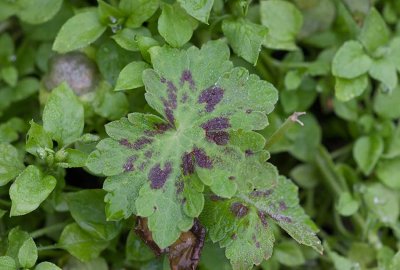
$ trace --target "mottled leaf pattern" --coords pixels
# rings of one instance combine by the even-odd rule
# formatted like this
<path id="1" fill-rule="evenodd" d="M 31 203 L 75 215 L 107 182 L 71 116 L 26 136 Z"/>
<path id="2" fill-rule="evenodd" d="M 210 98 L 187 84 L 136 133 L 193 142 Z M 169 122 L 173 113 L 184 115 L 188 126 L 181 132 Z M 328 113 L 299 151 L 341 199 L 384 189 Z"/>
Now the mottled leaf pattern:
<path id="1" fill-rule="evenodd" d="M 275 187 L 266 189 L 255 189 L 247 194 L 240 193 L 230 199 L 224 199 L 213 195 L 208 201 L 200 218 L 201 222 L 208 228 L 210 237 L 213 242 L 219 242 L 221 247 L 226 247 L 226 255 L 230 260 L 234 269 L 251 269 L 254 264 L 259 265 L 264 259 L 268 259 L 272 254 L 272 249 L 274 241 L 273 231 L 271 225 L 276 224 L 284 230 L 297 241 L 305 245 L 310 246 L 320 253 L 322 252 L 322 246 L 320 241 L 315 234 L 316 228 L 314 224 L 304 212 L 300 206 L 297 194 L 297 187 L 290 180 L 280 176 Z"/>
<path id="2" fill-rule="evenodd" d="M 186 50 L 181 50 L 164 47 L 152 47 L 150 51 L 153 68 L 144 71 L 143 79 L 146 89 L 146 101 L 163 117 L 147 114 L 132 113 L 125 118 L 106 124 L 106 132 L 110 136 L 99 143 L 96 151 L 90 155 L 87 165 L 93 172 L 109 176 L 105 183 L 105 189 L 109 192 L 105 199 L 107 203 L 107 214 L 110 219 L 126 218 L 133 214 L 148 218 L 148 223 L 154 239 L 161 248 L 165 248 L 176 240 L 182 231 L 188 231 L 193 226 L 193 218 L 199 216 L 204 204 L 203 191 L 204 185 L 209 186 L 214 193 L 221 197 L 230 198 L 235 194 L 238 188 L 249 190 L 261 184 L 265 188 L 274 185 L 276 171 L 272 165 L 263 165 L 268 157 L 266 152 L 261 151 L 264 143 L 262 136 L 251 131 L 264 128 L 268 123 L 266 115 L 272 111 L 277 100 L 277 91 L 272 85 L 249 73 L 243 68 L 234 68 L 229 59 L 229 48 L 221 41 L 214 41 L 206 44 L 200 49 L 193 47 Z M 243 167 L 239 166 L 255 168 L 250 175 L 243 173 Z"/>

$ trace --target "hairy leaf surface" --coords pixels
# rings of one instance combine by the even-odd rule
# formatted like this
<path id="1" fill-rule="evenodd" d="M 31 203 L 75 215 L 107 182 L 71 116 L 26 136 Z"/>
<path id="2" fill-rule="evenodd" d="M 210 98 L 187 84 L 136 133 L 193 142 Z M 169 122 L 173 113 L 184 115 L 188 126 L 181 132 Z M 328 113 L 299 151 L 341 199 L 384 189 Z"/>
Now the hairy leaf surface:
<path id="1" fill-rule="evenodd" d="M 205 185 L 210 186 L 211 190 L 219 196 L 228 198 L 234 195 L 237 189 L 250 191 L 256 185 L 261 185 L 266 188 L 274 183 L 276 172 L 272 165 L 264 164 L 269 155 L 262 151 L 264 140 L 262 136 L 252 131 L 264 128 L 268 123 L 266 114 L 272 111 L 277 100 L 277 92 L 273 86 L 254 75 L 250 75 L 244 68 L 233 68 L 229 58 L 229 49 L 222 41 L 207 43 L 201 50 L 192 47 L 185 51 L 166 47 L 154 47 L 150 50 L 153 68 L 144 71 L 143 79 L 146 89 L 145 97 L 149 105 L 163 117 L 147 114 L 132 113 L 125 118 L 106 124 L 106 132 L 110 136 L 99 143 L 96 150 L 90 155 L 87 166 L 94 172 L 108 176 L 103 188 L 109 192 L 105 199 L 107 203 L 107 215 L 109 219 L 126 218 L 133 214 L 149 218 L 149 227 L 157 244 L 163 248 L 173 243 L 179 236 L 181 232 L 191 228 L 194 217 L 198 216 L 203 209 L 204 201 L 202 193 Z M 242 171 L 251 171 L 250 176 Z"/>

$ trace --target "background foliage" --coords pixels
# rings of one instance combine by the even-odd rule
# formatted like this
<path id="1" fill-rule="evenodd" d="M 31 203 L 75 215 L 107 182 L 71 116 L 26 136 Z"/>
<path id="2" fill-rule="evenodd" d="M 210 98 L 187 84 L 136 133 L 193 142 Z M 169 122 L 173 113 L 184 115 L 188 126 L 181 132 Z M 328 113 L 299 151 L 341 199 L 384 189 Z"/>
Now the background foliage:
<path id="1" fill-rule="evenodd" d="M 399 269 L 400 206 L 400 90 L 397 74 L 400 70 L 400 2 L 393 0 L 202 0 L 100 0 L 96 1 L 30 0 L 0 0 L 0 269 L 171 269 L 184 269 L 199 263 L 198 269 Z M 157 257 L 133 229 L 137 224 L 136 216 L 147 217 L 149 228 L 161 254 Z M 200 259 L 181 260 L 180 254 L 197 254 L 187 239 L 199 242 L 201 237 L 194 233 L 198 219 L 207 231 Z M 300 125 L 287 118 L 295 112 L 303 112 Z"/>

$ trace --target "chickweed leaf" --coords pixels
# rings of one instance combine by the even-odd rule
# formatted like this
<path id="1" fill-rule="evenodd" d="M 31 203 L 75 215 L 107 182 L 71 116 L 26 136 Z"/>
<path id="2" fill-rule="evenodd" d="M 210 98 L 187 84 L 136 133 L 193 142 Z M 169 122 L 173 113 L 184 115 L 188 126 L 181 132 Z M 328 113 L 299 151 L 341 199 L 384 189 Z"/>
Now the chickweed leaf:
<path id="1" fill-rule="evenodd" d="M 67 84 L 63 83 L 55 89 L 52 92 L 43 111 L 43 129 L 56 141 L 62 146 L 67 145 L 77 140 L 82 134 L 84 123 L 84 113 L 83 106 L 77 97 Z"/>
<path id="2" fill-rule="evenodd" d="M 213 6 L 214 0 L 188 0 L 190 1 L 184 0 L 178 0 L 178 1 L 182 8 L 184 8 L 188 14 L 200 21 L 204 23 L 208 23 L 208 19 L 210 14 L 210 12 Z"/>
<path id="3" fill-rule="evenodd" d="M 79 13 L 71 18 L 63 25 L 58 34 L 54 42 L 52 49 L 60 53 L 63 53 L 71 51 L 82 48 L 90 44 L 99 38 L 106 29 L 106 26 L 102 25 L 99 19 L 98 14 L 96 10 Z"/>
<path id="4" fill-rule="evenodd" d="M 42 174 L 42 173 L 36 166 L 30 165 L 16 178 L 15 182 L 11 185 L 10 190 L 10 196 L 12 203 L 11 211 L 9 216 L 15 216 L 24 215 L 33 211 L 46 199 L 56 186 L 57 180 L 52 176 Z"/>
<path id="5" fill-rule="evenodd" d="M 15 147 L 10 144 L 2 143 L 0 146 L 0 187 L 5 185 L 19 174 L 25 167 L 19 155 L 18 151 Z"/>
<path id="6" fill-rule="evenodd" d="M 90 155 L 87 165 L 91 171 L 109 176 L 104 187 L 109 192 L 105 199 L 107 203 L 107 214 L 111 219 L 126 218 L 133 214 L 148 218 L 149 227 L 157 244 L 163 249 L 173 243 L 179 236 L 181 231 L 186 231 L 191 228 L 194 217 L 198 216 L 202 209 L 204 199 L 202 193 L 205 184 L 219 196 L 229 198 L 235 194 L 239 186 L 245 189 L 253 188 L 252 180 L 258 184 L 260 170 L 270 175 L 277 172 L 272 166 L 256 166 L 260 162 L 265 162 L 267 155 L 253 155 L 253 151 L 258 151 L 263 147 L 264 139 L 251 131 L 264 128 L 268 123 L 266 114 L 272 111 L 277 98 L 276 89 L 270 84 L 249 73 L 243 68 L 233 68 L 229 58 L 229 49 L 222 41 L 208 42 L 200 50 L 194 47 L 184 50 L 173 49 L 166 47 L 154 47 L 150 51 L 154 68 L 144 71 L 143 78 L 146 89 L 146 100 L 162 117 L 149 114 L 132 113 L 126 118 L 106 124 L 106 131 L 110 138 L 106 138 L 97 145 L 97 150 Z M 244 175 L 239 164 L 248 164 L 250 158 L 255 169 L 252 176 Z M 275 182 L 273 177 L 262 185 L 267 187 Z"/>
<path id="7" fill-rule="evenodd" d="M 19 8 L 17 14 L 23 21 L 32 24 L 39 24 L 45 22 L 49 20 L 56 15 L 56 14 L 60 9 L 62 5 L 63 0 L 19 0 L 17 1 Z"/>

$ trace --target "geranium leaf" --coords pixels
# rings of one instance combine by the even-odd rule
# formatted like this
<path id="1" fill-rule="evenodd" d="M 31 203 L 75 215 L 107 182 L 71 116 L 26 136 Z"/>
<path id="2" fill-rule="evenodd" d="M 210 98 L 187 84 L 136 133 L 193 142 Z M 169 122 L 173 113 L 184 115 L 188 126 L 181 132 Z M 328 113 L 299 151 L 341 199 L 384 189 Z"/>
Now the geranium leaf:
<path id="1" fill-rule="evenodd" d="M 266 189 L 256 189 L 249 193 L 241 193 L 230 199 L 225 199 L 214 196 L 208 200 L 200 219 L 205 226 L 209 229 L 209 236 L 213 242 L 219 242 L 220 246 L 226 248 L 226 256 L 231 262 L 234 269 L 251 269 L 254 264 L 259 265 L 264 259 L 268 259 L 272 254 L 272 250 L 275 239 L 273 232 L 272 224 L 276 224 L 284 230 L 293 238 L 298 242 L 311 247 L 322 254 L 322 245 L 315 233 L 316 227 L 299 205 L 299 200 L 297 195 L 298 189 L 290 180 L 280 176 L 275 187 Z"/>
<path id="2" fill-rule="evenodd" d="M 153 47 L 150 52 L 154 69 L 144 70 L 143 80 L 146 88 L 146 100 L 151 107 L 161 114 L 163 118 L 148 114 L 132 113 L 126 118 L 106 124 L 106 132 L 110 136 L 99 143 L 96 150 L 89 157 L 87 165 L 93 172 L 110 176 L 105 182 L 105 189 L 110 192 L 105 199 L 107 203 L 107 213 L 111 219 L 126 218 L 133 214 L 148 218 L 155 242 L 163 249 L 173 243 L 179 236 L 181 232 L 190 229 L 194 218 L 200 214 L 204 200 L 202 193 L 204 185 L 210 186 L 211 190 L 219 196 L 228 198 L 234 195 L 237 189 L 249 190 L 260 183 L 260 175 L 272 175 L 272 177 L 264 177 L 262 182 L 264 187 L 270 186 L 274 183 L 276 171 L 272 165 L 260 166 L 269 157 L 267 153 L 261 150 L 265 142 L 262 136 L 251 131 L 264 128 L 268 123 L 266 114 L 272 111 L 277 98 L 277 91 L 272 85 L 249 73 L 243 68 L 233 68 L 229 58 L 229 48 L 221 41 L 207 43 L 201 50 L 194 47 L 185 50 L 181 50 L 164 47 Z M 254 168 L 251 175 L 245 175 L 239 165 Z"/>

